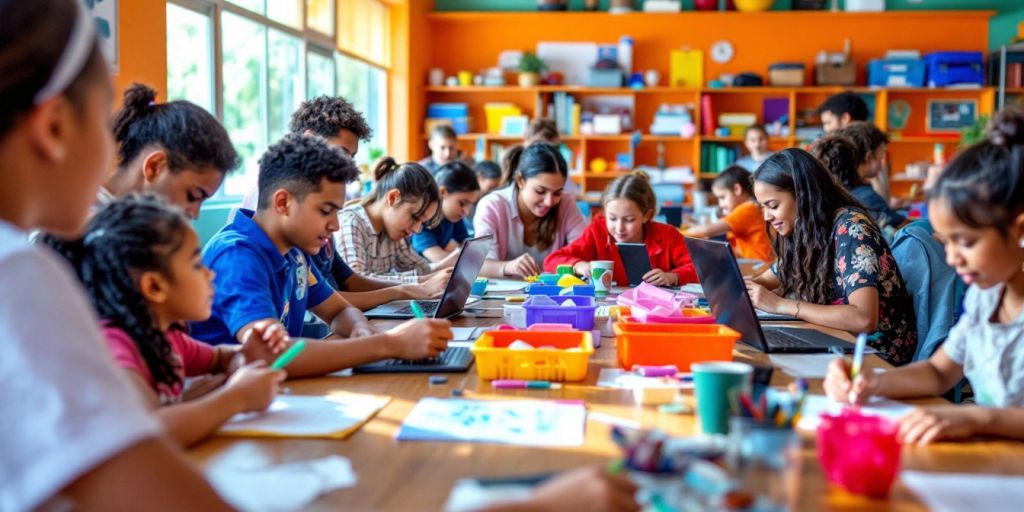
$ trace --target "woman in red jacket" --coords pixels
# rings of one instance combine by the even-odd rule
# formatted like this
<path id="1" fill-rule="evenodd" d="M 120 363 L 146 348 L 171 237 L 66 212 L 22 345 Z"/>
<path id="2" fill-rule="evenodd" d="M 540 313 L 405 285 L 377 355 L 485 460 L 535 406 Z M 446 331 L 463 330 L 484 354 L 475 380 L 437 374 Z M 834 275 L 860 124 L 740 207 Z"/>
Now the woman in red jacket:
<path id="1" fill-rule="evenodd" d="M 544 261 L 544 270 L 554 272 L 559 264 L 572 264 L 575 275 L 588 276 L 590 272 L 590 260 L 613 260 L 614 279 L 621 287 L 629 283 L 616 243 L 642 243 L 646 245 L 653 270 L 644 275 L 644 281 L 655 285 L 672 286 L 693 282 L 698 280 L 682 235 L 676 228 L 666 224 L 652 221 L 656 204 L 654 193 L 645 175 L 634 174 L 617 178 L 606 188 L 603 198 L 604 216 L 599 216 L 586 228 L 581 237 L 550 254 Z"/>

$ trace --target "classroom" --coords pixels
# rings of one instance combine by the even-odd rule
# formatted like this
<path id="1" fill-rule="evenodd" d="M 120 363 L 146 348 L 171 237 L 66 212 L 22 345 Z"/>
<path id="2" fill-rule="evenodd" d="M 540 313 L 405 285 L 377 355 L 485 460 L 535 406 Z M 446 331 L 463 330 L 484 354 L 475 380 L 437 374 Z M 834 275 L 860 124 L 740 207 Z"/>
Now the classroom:
<path id="1" fill-rule="evenodd" d="M 0 510 L 308 510 L 502 512 L 577 511 L 1017 511 L 1024 500 L 1024 3 L 1012 0 L 0 0 L 0 371 Z"/>

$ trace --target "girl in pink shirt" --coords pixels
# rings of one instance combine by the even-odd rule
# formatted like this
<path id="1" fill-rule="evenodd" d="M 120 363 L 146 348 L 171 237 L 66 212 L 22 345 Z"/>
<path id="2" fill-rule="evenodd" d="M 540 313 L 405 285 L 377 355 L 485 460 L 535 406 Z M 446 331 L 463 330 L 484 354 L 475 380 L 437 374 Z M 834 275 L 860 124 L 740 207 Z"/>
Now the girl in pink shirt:
<path id="1" fill-rule="evenodd" d="M 185 322 L 203 320 L 209 316 L 213 296 L 212 273 L 201 261 L 198 237 L 181 211 L 153 197 L 129 197 L 110 203 L 91 220 L 76 262 L 80 276 L 102 320 L 104 337 L 116 364 L 123 369 L 160 418 L 169 434 L 183 445 L 188 446 L 210 435 L 235 414 L 267 409 L 285 375 L 265 367 L 284 346 L 286 335 L 276 322 L 252 332 L 243 345 L 213 347 L 191 338 L 180 328 Z M 193 401 L 183 401 L 184 377 L 224 373 L 227 383 Z"/>

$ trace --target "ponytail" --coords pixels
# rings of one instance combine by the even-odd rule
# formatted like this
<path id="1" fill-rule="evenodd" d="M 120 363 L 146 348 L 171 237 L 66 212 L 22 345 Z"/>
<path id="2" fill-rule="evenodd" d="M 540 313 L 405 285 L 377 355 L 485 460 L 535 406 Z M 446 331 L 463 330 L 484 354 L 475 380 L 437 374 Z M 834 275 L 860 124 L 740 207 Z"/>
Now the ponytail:
<path id="1" fill-rule="evenodd" d="M 641 172 L 635 173 L 617 178 L 608 185 L 604 192 L 601 203 L 606 206 L 609 202 L 619 199 L 625 199 L 631 201 L 644 213 L 656 211 L 657 202 L 647 175 Z"/>
<path id="2" fill-rule="evenodd" d="M 502 175 L 501 186 L 509 186 L 514 184 L 515 172 L 519 165 L 519 161 L 523 153 L 524 149 L 524 145 L 516 145 L 506 150 L 501 160 L 501 167 Z"/>
<path id="3" fill-rule="evenodd" d="M 864 155 L 859 152 L 855 142 L 843 135 L 835 134 L 824 137 L 815 143 L 812 149 L 814 156 L 820 160 L 832 176 L 838 183 L 849 191 L 864 183 L 858 172 L 858 168 L 864 161 Z"/>
<path id="4" fill-rule="evenodd" d="M 437 184 L 430 172 L 418 163 L 410 162 L 398 164 L 393 157 L 388 156 L 379 160 L 373 171 L 375 184 L 373 190 L 359 202 L 365 207 L 383 198 L 390 190 L 399 190 L 402 202 L 411 202 L 422 201 L 420 208 L 412 214 L 419 219 L 433 203 L 438 205 L 433 217 L 423 221 L 425 225 L 434 226 L 441 216 L 440 196 Z"/>

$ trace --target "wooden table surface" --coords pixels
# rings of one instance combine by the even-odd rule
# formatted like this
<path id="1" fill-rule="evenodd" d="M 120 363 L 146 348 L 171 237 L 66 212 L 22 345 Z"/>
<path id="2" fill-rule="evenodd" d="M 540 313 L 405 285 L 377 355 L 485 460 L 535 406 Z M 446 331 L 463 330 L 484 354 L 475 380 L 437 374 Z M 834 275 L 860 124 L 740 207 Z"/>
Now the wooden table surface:
<path id="1" fill-rule="evenodd" d="M 275 463 L 293 462 L 335 454 L 349 457 L 360 482 L 354 487 L 342 489 L 320 498 L 311 509 L 317 510 L 439 510 L 446 501 L 453 484 L 458 478 L 515 476 L 569 469 L 590 464 L 604 464 L 620 454 L 610 437 L 610 425 L 587 418 L 585 445 L 571 448 L 535 448 L 474 443 L 429 442 L 399 442 L 393 439 L 402 421 L 421 397 L 450 397 L 452 389 L 463 389 L 466 397 L 489 396 L 586 400 L 589 411 L 608 414 L 674 435 L 693 435 L 696 430 L 695 416 L 659 414 L 654 406 L 635 406 L 631 391 L 595 387 L 600 368 L 616 367 L 614 339 L 606 336 L 591 361 L 586 382 L 556 390 L 493 390 L 488 383 L 477 378 L 475 366 L 464 374 L 447 374 L 449 381 L 444 385 L 428 385 L 428 374 L 405 374 L 338 376 L 288 381 L 292 394 L 316 395 L 338 390 L 389 396 L 393 399 L 382 411 L 346 440 L 213 438 L 189 451 L 192 458 L 203 467 L 234 447 L 254 448 Z M 997 441 L 975 441 L 968 443 L 942 443 L 926 447 L 904 447 L 903 469 L 951 472 L 1024 474 L 1024 443 Z M 926 510 L 917 497 L 901 483 L 896 484 L 888 501 L 874 501 L 848 494 L 827 485 L 817 463 L 813 435 L 804 434 L 796 510 Z M 767 356 L 738 343 L 734 354 L 735 360 L 768 365 Z M 460 317 L 455 326 L 485 326 L 498 324 L 501 319 Z M 784 386 L 793 380 L 780 370 L 773 374 L 772 386 Z M 865 360 L 868 367 L 888 367 L 887 363 L 872 355 Z M 821 381 L 811 379 L 811 393 L 821 393 Z M 831 334 L 850 339 L 847 334 L 822 328 Z M 692 391 L 686 390 L 683 397 L 692 404 Z M 938 398 L 919 403 L 943 403 Z"/>

